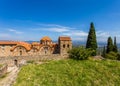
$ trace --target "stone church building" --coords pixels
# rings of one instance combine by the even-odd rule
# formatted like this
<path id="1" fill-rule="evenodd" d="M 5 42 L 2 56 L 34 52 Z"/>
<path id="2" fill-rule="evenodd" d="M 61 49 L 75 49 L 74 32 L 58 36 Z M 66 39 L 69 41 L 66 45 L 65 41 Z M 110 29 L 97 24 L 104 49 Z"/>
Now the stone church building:
<path id="1" fill-rule="evenodd" d="M 59 37 L 58 39 L 58 43 L 54 43 L 48 36 L 43 37 L 40 41 L 41 42 L 37 42 L 29 43 L 25 42 L 11 41 L 0 41 L 0 56 L 24 56 L 39 55 L 47 55 L 56 54 L 60 54 L 64 55 L 67 54 L 68 50 L 70 50 L 72 47 L 72 41 L 70 37 Z"/>

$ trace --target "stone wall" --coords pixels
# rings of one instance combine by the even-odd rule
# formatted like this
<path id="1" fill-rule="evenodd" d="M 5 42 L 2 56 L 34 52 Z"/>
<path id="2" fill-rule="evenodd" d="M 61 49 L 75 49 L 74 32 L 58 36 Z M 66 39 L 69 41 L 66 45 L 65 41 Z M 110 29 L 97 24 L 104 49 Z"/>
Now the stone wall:
<path id="1" fill-rule="evenodd" d="M 11 51 L 12 47 L 15 47 L 15 44 L 14 46 L 8 45 L 0 45 L 0 56 L 3 57 L 1 56 L 5 57 L 18 56 L 24 56 L 37 55 L 49 55 L 58 53 L 58 49 L 55 47 L 51 47 L 47 45 L 44 45 L 38 50 L 35 48 L 30 49 L 32 50 L 27 51 L 25 48 L 21 46 L 17 46 L 14 50 Z M 48 49 L 45 49 L 46 48 Z"/>
<path id="2" fill-rule="evenodd" d="M 39 55 L 33 56 L 35 55 L 27 56 L 16 56 L 12 57 L 8 56 L 9 57 L 0 57 L 0 63 L 3 64 L 7 64 L 9 66 L 14 66 L 16 63 L 17 61 L 17 64 L 20 64 L 24 62 L 24 61 L 35 60 L 33 61 L 38 61 L 51 60 L 56 60 L 63 59 L 69 57 L 67 55 L 53 54 L 51 55 Z"/>
<path id="3" fill-rule="evenodd" d="M 11 46 L 9 45 L 0 45 L 0 56 L 8 56 L 12 54 L 10 50 Z"/>
<path id="4" fill-rule="evenodd" d="M 10 53 L 13 53 L 9 56 L 22 56 L 20 55 L 24 56 L 27 56 L 28 54 L 25 48 L 20 46 L 19 46 L 14 49 L 15 50 Z M 9 50 L 10 52 L 10 49 Z"/>
<path id="5" fill-rule="evenodd" d="M 68 41 L 60 41 L 59 45 L 60 43 L 59 47 L 60 45 L 60 54 L 67 54 L 70 49 L 72 49 L 72 41 L 70 40 Z"/>
<path id="6" fill-rule="evenodd" d="M 8 66 L 4 64 L 0 69 L 0 77 L 7 73 L 7 68 Z"/>

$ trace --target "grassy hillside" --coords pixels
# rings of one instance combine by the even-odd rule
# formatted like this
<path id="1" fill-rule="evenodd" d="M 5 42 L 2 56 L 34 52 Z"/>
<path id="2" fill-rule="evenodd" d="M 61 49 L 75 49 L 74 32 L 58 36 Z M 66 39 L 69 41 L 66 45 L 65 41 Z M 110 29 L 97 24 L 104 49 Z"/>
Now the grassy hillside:
<path id="1" fill-rule="evenodd" d="M 0 68 L 4 65 L 0 64 Z"/>
<path id="2" fill-rule="evenodd" d="M 20 72 L 18 76 L 17 80 L 14 86 L 112 86 L 116 85 L 116 86 L 120 85 L 120 62 L 108 60 L 98 61 L 89 60 L 79 61 L 68 59 L 70 60 L 53 61 L 41 65 L 31 64 L 28 65 L 23 67 Z"/>
<path id="3" fill-rule="evenodd" d="M 0 65 L 0 69 L 2 66 L 3 65 Z"/>

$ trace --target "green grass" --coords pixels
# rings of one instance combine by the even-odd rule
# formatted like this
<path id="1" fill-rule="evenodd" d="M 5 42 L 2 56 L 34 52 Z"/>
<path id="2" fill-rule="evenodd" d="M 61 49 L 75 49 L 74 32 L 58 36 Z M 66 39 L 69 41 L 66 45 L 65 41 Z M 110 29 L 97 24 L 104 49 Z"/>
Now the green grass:
<path id="1" fill-rule="evenodd" d="M 116 61 L 106 60 L 99 61 L 87 60 L 79 61 L 68 59 L 69 60 L 52 61 L 48 63 L 42 64 L 43 65 L 30 64 L 26 66 L 22 67 L 21 71 L 19 72 L 18 77 L 14 86 L 119 86 L 120 84 L 120 62 Z"/>
<path id="2" fill-rule="evenodd" d="M 0 76 L 0 80 L 1 80 L 6 77 L 9 73 L 5 73 L 4 75 Z"/>
<path id="3" fill-rule="evenodd" d="M 0 64 L 0 68 L 4 65 Z"/>

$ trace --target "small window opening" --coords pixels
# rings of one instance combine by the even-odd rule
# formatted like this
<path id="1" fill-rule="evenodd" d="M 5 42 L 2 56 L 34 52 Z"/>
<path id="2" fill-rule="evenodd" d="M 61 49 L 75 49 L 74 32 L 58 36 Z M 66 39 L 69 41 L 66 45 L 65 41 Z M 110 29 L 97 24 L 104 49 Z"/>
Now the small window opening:
<path id="1" fill-rule="evenodd" d="M 64 43 L 63 48 L 65 48 L 65 44 Z"/>
<path id="2" fill-rule="evenodd" d="M 67 48 L 69 48 L 69 44 L 68 43 Z"/>
<path id="3" fill-rule="evenodd" d="M 22 55 L 22 51 L 20 51 L 20 57 Z"/>

